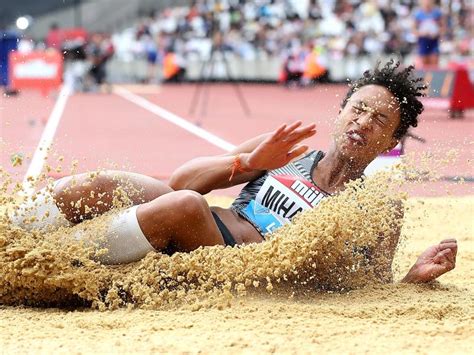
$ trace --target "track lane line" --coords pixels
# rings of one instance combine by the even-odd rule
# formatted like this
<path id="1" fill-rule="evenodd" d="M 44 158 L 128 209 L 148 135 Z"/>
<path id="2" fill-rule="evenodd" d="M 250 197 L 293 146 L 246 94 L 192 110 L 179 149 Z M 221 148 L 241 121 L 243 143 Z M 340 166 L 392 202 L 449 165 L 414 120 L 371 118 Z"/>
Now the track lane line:
<path id="1" fill-rule="evenodd" d="M 42 134 L 22 183 L 22 194 L 27 195 L 33 194 L 34 190 L 34 182 L 37 180 L 41 173 L 46 160 L 56 132 L 65 108 L 68 99 L 72 91 L 69 85 L 64 84 L 60 91 Z"/>
<path id="2" fill-rule="evenodd" d="M 207 142 L 220 148 L 227 152 L 233 150 L 236 146 L 213 134 L 208 131 L 196 126 L 185 119 L 155 104 L 140 96 L 136 95 L 125 88 L 116 86 L 114 89 L 115 94 L 137 105 L 163 119 L 207 141 Z"/>

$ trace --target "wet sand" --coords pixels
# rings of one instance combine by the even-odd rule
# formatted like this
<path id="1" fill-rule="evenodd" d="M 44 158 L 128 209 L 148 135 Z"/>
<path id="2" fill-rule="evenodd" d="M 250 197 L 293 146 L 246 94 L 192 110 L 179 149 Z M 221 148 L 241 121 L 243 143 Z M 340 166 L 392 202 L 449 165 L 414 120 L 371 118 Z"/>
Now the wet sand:
<path id="1" fill-rule="evenodd" d="M 48 309 L 0 306 L 0 347 L 4 353 L 71 353 L 114 352 L 119 353 L 142 352 L 228 352 L 232 353 L 251 352 L 321 352 L 354 353 L 375 352 L 468 353 L 472 349 L 474 329 L 474 245 L 472 220 L 474 197 L 410 199 L 403 232 L 404 238 L 397 253 L 395 278 L 400 279 L 419 254 L 427 247 L 447 237 L 457 237 L 459 245 L 458 263 L 455 270 L 441 277 L 438 282 L 428 285 L 410 285 L 398 284 L 373 286 L 344 293 L 318 293 L 290 298 L 286 295 L 255 294 L 233 300 L 232 307 L 220 310 L 215 308 L 194 311 L 182 309 L 174 310 L 121 310 L 112 311 Z M 229 199 L 216 199 L 221 206 L 227 204 Z"/>

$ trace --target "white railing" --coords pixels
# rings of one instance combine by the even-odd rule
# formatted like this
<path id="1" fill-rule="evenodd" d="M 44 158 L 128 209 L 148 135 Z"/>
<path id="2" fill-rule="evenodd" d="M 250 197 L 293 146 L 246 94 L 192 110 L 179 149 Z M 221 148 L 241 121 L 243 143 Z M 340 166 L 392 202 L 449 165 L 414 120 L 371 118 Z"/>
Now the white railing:
<path id="1" fill-rule="evenodd" d="M 186 77 L 190 80 L 208 79 L 217 80 L 226 80 L 231 79 L 255 81 L 277 81 L 279 77 L 282 66 L 282 59 L 269 57 L 271 58 L 249 60 L 245 60 L 236 56 L 231 55 L 226 57 L 227 67 L 221 55 L 214 60 L 213 66 L 209 61 L 191 60 L 187 63 L 187 70 Z M 378 61 L 385 62 L 391 58 L 399 59 L 406 65 L 414 63 L 414 56 L 408 56 L 400 59 L 394 55 L 383 55 L 381 56 L 349 56 L 338 58 L 332 58 L 328 60 L 329 76 L 332 81 L 338 82 L 342 82 L 348 79 L 356 79 L 366 70 L 373 68 Z M 147 64 L 145 60 L 135 60 L 130 62 L 120 61 L 114 58 L 108 65 L 110 82 L 139 82 L 145 79 L 147 75 Z M 450 58 L 446 56 L 441 58 L 441 63 L 446 63 Z M 225 68 L 229 67 L 229 73 Z"/>

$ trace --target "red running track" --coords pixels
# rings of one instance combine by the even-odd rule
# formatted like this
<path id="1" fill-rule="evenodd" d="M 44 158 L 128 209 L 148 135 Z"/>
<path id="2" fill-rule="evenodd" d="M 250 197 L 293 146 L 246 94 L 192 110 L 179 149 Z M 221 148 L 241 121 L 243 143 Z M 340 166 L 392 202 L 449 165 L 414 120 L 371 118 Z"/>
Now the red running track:
<path id="1" fill-rule="evenodd" d="M 10 157 L 14 154 L 21 153 L 26 157 L 31 157 L 37 146 L 46 122 L 53 108 L 55 102 L 55 98 L 47 98 L 36 92 L 25 92 L 20 95 L 11 97 L 0 95 L 0 136 L 1 140 L 0 145 L 0 165 L 6 169 L 21 181 L 26 172 L 28 167 L 27 163 L 15 168 L 11 167 Z"/>
<path id="2" fill-rule="evenodd" d="M 54 139 L 54 153 L 65 158 L 64 166 L 70 166 L 73 160 L 79 160 L 78 172 L 100 168 L 115 168 L 133 171 L 165 179 L 182 163 L 197 156 L 221 154 L 223 150 L 115 94 L 74 94 L 69 99 Z M 196 89 L 194 85 L 165 86 L 157 89 L 136 86 L 130 89 L 136 94 L 184 118 L 202 128 L 235 145 L 255 135 L 272 130 L 280 124 L 298 119 L 307 123 L 316 122 L 318 134 L 307 142 L 316 149 L 324 149 L 329 143 L 332 123 L 346 90 L 346 86 L 326 85 L 312 89 L 290 90 L 278 86 L 264 85 L 244 85 L 240 86 L 251 110 L 251 116 L 245 116 L 232 85 L 215 84 L 202 91 L 201 99 L 194 115 L 189 114 L 191 101 Z M 426 145 L 412 140 L 407 143 L 407 152 L 458 150 L 459 154 L 457 161 L 444 167 L 440 172 L 444 175 L 473 176 L 474 111 L 468 112 L 464 120 L 451 120 L 445 111 L 428 110 L 421 116 L 420 125 L 413 132 L 427 139 Z M 32 154 L 40 137 L 44 121 L 53 107 L 53 101 L 29 92 L 14 98 L 2 98 L 0 102 L 1 136 L 8 146 L 2 150 L 1 166 L 8 167 L 10 153 L 19 151 L 25 154 Z M 407 184 L 407 189 L 417 195 L 430 196 L 460 195 L 473 194 L 474 183 L 457 184 L 444 182 Z M 8 168 L 22 178 L 27 169 L 28 161 L 21 168 Z M 235 194 L 237 189 L 232 189 L 225 194 Z M 201 114 L 203 105 L 206 109 L 206 115 Z M 67 174 L 70 170 L 66 170 L 59 174 Z"/>

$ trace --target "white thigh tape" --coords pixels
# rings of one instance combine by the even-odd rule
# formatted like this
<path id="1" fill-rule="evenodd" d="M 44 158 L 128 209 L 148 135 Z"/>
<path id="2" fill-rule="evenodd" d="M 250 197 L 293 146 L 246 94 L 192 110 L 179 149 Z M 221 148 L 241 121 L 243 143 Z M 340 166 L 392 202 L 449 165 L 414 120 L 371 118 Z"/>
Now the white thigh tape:
<path id="1" fill-rule="evenodd" d="M 100 241 L 100 248 L 106 248 L 107 252 L 98 256 L 97 260 L 104 264 L 122 264 L 140 260 L 150 252 L 155 250 L 144 235 L 139 225 L 136 213 L 138 206 L 133 206 L 115 216 L 112 217 L 110 224 L 107 228 L 105 239 Z"/>

